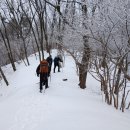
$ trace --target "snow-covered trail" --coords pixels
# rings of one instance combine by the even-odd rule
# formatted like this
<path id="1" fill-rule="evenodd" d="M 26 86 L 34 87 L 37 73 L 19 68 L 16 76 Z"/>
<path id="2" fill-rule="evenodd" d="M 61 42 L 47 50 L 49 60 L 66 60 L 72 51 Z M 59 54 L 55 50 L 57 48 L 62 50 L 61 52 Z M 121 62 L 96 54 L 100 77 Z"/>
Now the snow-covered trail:
<path id="1" fill-rule="evenodd" d="M 49 88 L 43 93 L 39 93 L 39 84 L 36 83 L 39 81 L 35 74 L 35 70 L 38 64 L 38 61 L 35 61 L 33 57 L 30 58 L 31 64 L 28 68 L 23 65 L 19 66 L 19 70 L 9 76 L 11 83 L 8 89 L 3 91 L 3 96 L 0 97 L 0 130 L 88 130 L 86 129 L 93 130 L 129 130 L 130 128 L 130 112 L 122 113 L 109 106 L 102 102 L 101 95 L 100 96 L 95 92 L 91 90 L 91 85 L 94 85 L 94 80 L 91 79 L 91 77 L 88 77 L 88 86 L 89 84 L 88 90 L 81 90 L 78 86 L 78 78 L 76 74 L 74 62 L 70 56 L 66 56 L 65 62 L 65 66 L 61 70 L 60 72 L 53 73 L 53 66 L 52 69 L 51 78 L 49 78 Z M 68 78 L 67 82 L 62 80 L 63 78 Z"/>

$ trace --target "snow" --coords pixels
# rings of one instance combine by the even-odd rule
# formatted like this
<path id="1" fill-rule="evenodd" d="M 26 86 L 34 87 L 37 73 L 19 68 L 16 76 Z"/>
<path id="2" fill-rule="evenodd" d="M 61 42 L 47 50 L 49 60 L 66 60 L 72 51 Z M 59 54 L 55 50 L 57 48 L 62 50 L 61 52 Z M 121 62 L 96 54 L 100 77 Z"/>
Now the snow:
<path id="1" fill-rule="evenodd" d="M 13 72 L 11 67 L 9 65 L 3 68 L 9 81 L 10 85 L 6 86 L 3 81 L 0 87 L 0 130 L 130 130 L 130 110 L 126 110 L 124 114 L 119 110 L 115 110 L 113 107 L 108 105 L 103 101 L 98 82 L 89 75 L 88 76 L 87 85 L 87 89 L 81 90 L 78 85 L 78 77 L 76 73 L 76 69 L 75 64 L 71 56 L 67 55 L 65 57 L 65 64 L 61 71 L 62 72 L 57 72 L 57 68 L 55 73 L 51 72 L 51 76 L 49 79 L 49 88 L 45 90 L 45 93 L 39 93 L 39 79 L 36 75 L 36 67 L 38 66 L 39 62 L 32 54 L 29 59 L 31 65 L 27 67 L 22 63 L 17 65 L 17 71 Z M 54 59 L 54 55 L 57 53 L 54 51 L 52 55 Z M 68 79 L 67 81 L 63 81 L 64 77 Z M 53 71 L 53 65 L 52 68 Z"/>

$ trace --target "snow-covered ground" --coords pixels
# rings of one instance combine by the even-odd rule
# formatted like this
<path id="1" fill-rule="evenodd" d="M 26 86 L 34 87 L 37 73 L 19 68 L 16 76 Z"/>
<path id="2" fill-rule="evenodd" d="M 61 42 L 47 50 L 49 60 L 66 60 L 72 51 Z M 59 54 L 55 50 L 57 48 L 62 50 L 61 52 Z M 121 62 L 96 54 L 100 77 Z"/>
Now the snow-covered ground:
<path id="1" fill-rule="evenodd" d="M 78 76 L 76 75 L 76 71 L 75 64 L 72 58 L 68 55 L 66 55 L 65 60 L 65 64 L 61 71 L 61 72 L 51 73 L 51 77 L 49 79 L 49 88 L 45 90 L 45 93 L 39 93 L 39 79 L 36 75 L 36 68 L 39 63 L 32 54 L 29 59 L 31 65 L 27 68 L 23 63 L 17 66 L 17 71 L 14 73 L 9 65 L 3 68 L 6 73 L 8 79 L 10 84 L 9 86 L 6 86 L 3 81 L 0 87 L 0 130 L 130 130 L 130 110 L 128 110 L 123 113 L 119 110 L 115 110 L 112 106 L 108 106 L 108 105 L 102 101 L 102 96 L 99 90 L 99 85 L 89 74 L 88 76 L 87 85 L 87 89 L 81 90 L 78 85 Z M 67 81 L 63 81 L 64 77 L 68 79 Z M 54 59 L 54 55 L 57 53 L 54 53 L 53 57 Z"/>

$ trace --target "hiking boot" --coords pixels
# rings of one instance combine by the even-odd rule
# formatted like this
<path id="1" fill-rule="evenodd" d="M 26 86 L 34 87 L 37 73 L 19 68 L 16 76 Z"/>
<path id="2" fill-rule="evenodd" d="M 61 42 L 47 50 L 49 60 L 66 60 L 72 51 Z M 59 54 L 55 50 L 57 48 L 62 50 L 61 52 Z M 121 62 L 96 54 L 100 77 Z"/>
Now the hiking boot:
<path id="1" fill-rule="evenodd" d="M 49 86 L 46 86 L 45 89 L 49 88 Z"/>
<path id="2" fill-rule="evenodd" d="M 40 93 L 42 93 L 42 90 L 40 90 Z"/>

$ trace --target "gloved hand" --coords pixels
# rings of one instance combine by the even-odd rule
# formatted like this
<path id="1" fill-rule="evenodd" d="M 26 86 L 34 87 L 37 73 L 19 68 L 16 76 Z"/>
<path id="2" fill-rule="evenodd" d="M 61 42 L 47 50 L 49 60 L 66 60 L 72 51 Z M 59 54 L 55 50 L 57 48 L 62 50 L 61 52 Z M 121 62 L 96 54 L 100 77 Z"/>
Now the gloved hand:
<path id="1" fill-rule="evenodd" d="M 39 77 L 39 74 L 37 74 L 37 77 Z"/>

